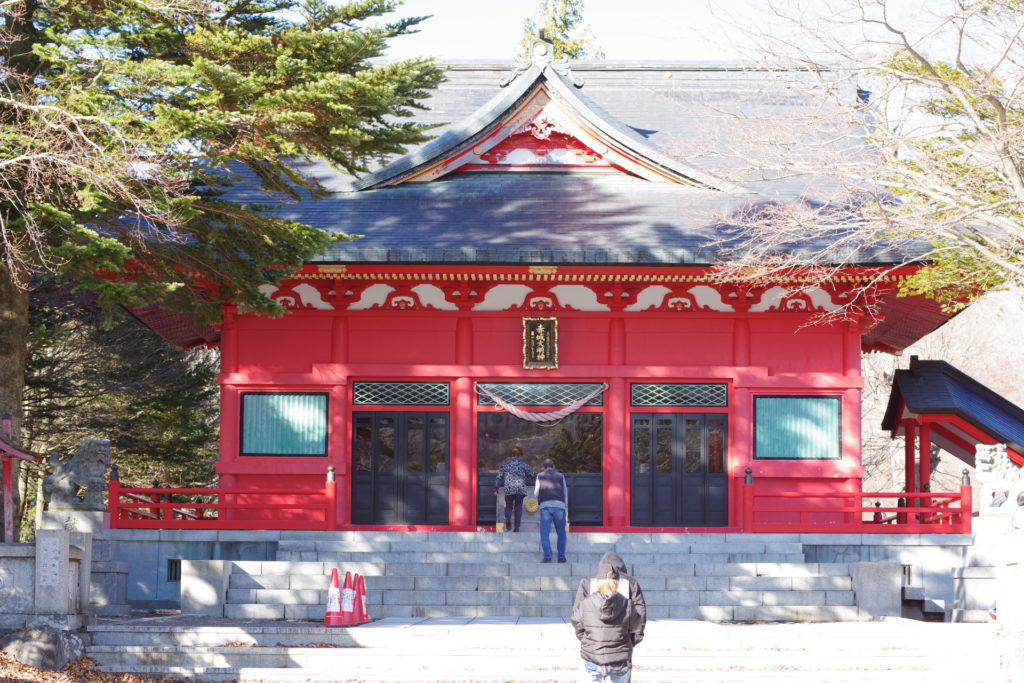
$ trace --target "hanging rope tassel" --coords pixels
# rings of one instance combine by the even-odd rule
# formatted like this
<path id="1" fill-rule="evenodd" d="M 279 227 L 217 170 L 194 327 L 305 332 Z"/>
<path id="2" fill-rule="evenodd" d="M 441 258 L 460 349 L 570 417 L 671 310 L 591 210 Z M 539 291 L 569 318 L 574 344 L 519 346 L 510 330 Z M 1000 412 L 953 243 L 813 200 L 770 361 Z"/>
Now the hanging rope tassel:
<path id="1" fill-rule="evenodd" d="M 553 426 L 566 417 L 576 412 L 594 398 L 608 389 L 608 383 L 603 384 L 585 397 L 576 401 L 564 408 L 552 412 L 527 411 L 511 404 L 497 396 L 479 384 L 475 385 L 477 392 L 485 395 L 491 399 L 501 408 L 520 419 L 544 426 Z"/>

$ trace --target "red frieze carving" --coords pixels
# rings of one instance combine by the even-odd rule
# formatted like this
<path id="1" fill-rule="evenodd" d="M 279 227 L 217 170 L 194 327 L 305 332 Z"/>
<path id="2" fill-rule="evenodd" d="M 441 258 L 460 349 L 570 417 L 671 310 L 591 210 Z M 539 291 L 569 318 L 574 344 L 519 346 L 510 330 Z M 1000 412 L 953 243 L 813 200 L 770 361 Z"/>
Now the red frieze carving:
<path id="1" fill-rule="evenodd" d="M 608 306 L 611 311 L 622 311 L 626 308 L 636 303 L 639 294 L 647 286 L 627 286 L 617 282 L 605 288 L 600 289 L 596 292 L 599 302 Z"/>
<path id="2" fill-rule="evenodd" d="M 291 309 L 310 308 L 309 304 L 303 304 L 301 297 L 293 288 L 294 283 L 286 284 L 282 283 L 281 286 L 269 297 L 282 306 Z"/>
<path id="3" fill-rule="evenodd" d="M 375 304 L 369 309 L 386 310 L 408 310 L 412 311 L 433 310 L 438 310 L 433 306 L 423 304 L 418 294 L 412 289 L 413 285 L 390 283 L 393 288 L 388 294 L 383 304 Z"/>
<path id="4" fill-rule="evenodd" d="M 343 310 L 348 308 L 350 304 L 360 300 L 362 294 L 369 285 L 363 284 L 359 284 L 344 280 L 334 279 L 331 288 L 327 293 L 325 300 L 330 301 L 337 310 Z"/>
<path id="5" fill-rule="evenodd" d="M 673 288 L 670 292 L 666 294 L 661 305 L 655 310 L 680 312 L 685 311 L 694 311 L 711 310 L 710 307 L 700 305 L 689 289 L 691 288 L 687 287 L 685 288 Z"/>
<path id="6" fill-rule="evenodd" d="M 716 288 L 722 296 L 722 302 L 730 306 L 737 312 L 747 312 L 753 306 L 758 303 L 767 288 L 761 285 L 741 282 L 718 283 Z"/>
<path id="7" fill-rule="evenodd" d="M 781 311 L 820 311 L 825 310 L 822 306 L 816 305 L 809 295 L 805 292 L 801 291 L 793 291 L 788 293 L 780 300 L 777 308 Z"/>
<path id="8" fill-rule="evenodd" d="M 491 284 L 473 283 L 467 280 L 462 280 L 455 284 L 438 284 L 437 286 L 442 290 L 445 300 L 453 304 L 460 310 L 472 310 L 475 305 L 484 300 L 487 294 L 495 285 Z"/>
<path id="9" fill-rule="evenodd" d="M 534 286 L 531 292 L 526 295 L 522 304 L 518 306 L 512 306 L 505 310 L 522 310 L 543 312 L 557 310 L 574 310 L 570 307 L 564 306 L 556 295 L 550 291 L 550 287 L 538 286 Z"/>
<path id="10" fill-rule="evenodd" d="M 544 129 L 542 133 L 543 137 L 538 137 L 538 133 L 533 129 L 541 122 L 535 122 L 527 131 L 510 136 L 480 156 L 481 160 L 494 164 L 501 164 L 512 151 L 523 149 L 528 150 L 538 157 L 543 157 L 555 150 L 562 149 L 567 150 L 575 155 L 580 164 L 594 164 L 602 160 L 601 155 L 594 151 L 574 137 L 562 132 Z"/>

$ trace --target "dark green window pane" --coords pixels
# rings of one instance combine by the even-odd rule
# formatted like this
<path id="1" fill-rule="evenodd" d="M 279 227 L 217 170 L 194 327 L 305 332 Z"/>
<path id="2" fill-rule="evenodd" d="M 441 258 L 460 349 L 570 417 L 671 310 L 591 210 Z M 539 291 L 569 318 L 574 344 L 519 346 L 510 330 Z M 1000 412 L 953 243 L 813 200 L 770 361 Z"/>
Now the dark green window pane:
<path id="1" fill-rule="evenodd" d="M 424 468 L 423 464 L 424 454 L 424 420 L 420 417 L 409 417 L 406 422 L 407 444 L 407 470 L 413 472 L 422 472 Z"/>
<path id="2" fill-rule="evenodd" d="M 632 431 L 632 448 L 634 463 L 633 468 L 636 473 L 650 473 L 650 421 L 645 419 L 638 419 L 634 421 L 634 427 Z"/>
<path id="3" fill-rule="evenodd" d="M 659 425 L 656 431 L 657 467 L 657 472 L 662 473 L 671 473 L 673 470 L 673 428 L 671 419 L 658 419 L 656 421 Z"/>
<path id="4" fill-rule="evenodd" d="M 756 397 L 755 402 L 755 456 L 759 459 L 837 459 L 841 457 L 841 401 L 839 396 L 791 397 Z"/>
<path id="5" fill-rule="evenodd" d="M 327 456 L 327 414 L 328 398 L 326 394 L 301 393 L 243 393 L 242 398 L 242 455 L 272 455 Z"/>
<path id="6" fill-rule="evenodd" d="M 360 472 L 370 472 L 372 459 L 373 421 L 369 418 L 357 418 L 355 426 L 355 436 L 353 450 L 353 470 Z"/>
<path id="7" fill-rule="evenodd" d="M 707 432 L 707 449 L 708 455 L 707 472 L 710 474 L 721 474 L 725 472 L 724 461 L 725 463 L 725 435 L 724 422 L 720 420 L 709 420 Z"/>
<path id="8" fill-rule="evenodd" d="M 378 427 L 379 451 L 377 463 L 377 472 L 392 473 L 394 469 L 395 446 L 396 430 L 394 420 L 390 418 L 384 418 L 379 420 Z"/>

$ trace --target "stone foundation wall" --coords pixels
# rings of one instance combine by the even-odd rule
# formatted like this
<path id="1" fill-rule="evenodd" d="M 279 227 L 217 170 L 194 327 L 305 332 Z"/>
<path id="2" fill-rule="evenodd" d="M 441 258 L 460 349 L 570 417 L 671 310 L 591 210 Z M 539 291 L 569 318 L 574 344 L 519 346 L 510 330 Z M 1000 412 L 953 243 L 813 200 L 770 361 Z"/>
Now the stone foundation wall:
<path id="1" fill-rule="evenodd" d="M 37 541 L 31 544 L 0 544 L 0 629 L 10 629 L 47 627 L 62 629 L 75 629 L 84 625 L 90 593 L 89 578 L 91 571 L 91 538 L 89 534 L 58 529 L 37 531 Z"/>

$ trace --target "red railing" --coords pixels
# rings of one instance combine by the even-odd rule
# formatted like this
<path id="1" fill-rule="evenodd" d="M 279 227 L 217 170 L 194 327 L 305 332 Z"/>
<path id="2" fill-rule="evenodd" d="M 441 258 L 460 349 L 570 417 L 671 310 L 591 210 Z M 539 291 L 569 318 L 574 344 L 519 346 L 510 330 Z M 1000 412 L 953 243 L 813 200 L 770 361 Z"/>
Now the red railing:
<path id="1" fill-rule="evenodd" d="M 971 534 L 972 494 L 970 483 L 962 485 L 959 492 L 950 493 L 814 492 L 795 492 L 759 491 L 749 481 L 743 485 L 743 529 L 748 532 L 863 533 L 946 533 Z M 874 506 L 864 504 L 865 499 L 877 501 Z M 883 506 L 882 500 L 895 502 L 890 506 Z"/>
<path id="2" fill-rule="evenodd" d="M 115 470 L 109 483 L 108 504 L 112 528 L 275 530 L 333 530 L 337 528 L 337 488 L 333 466 L 328 468 L 327 479 L 322 490 L 269 489 L 135 488 L 122 487 Z M 279 502 L 283 499 L 299 498 L 296 502 Z"/>

